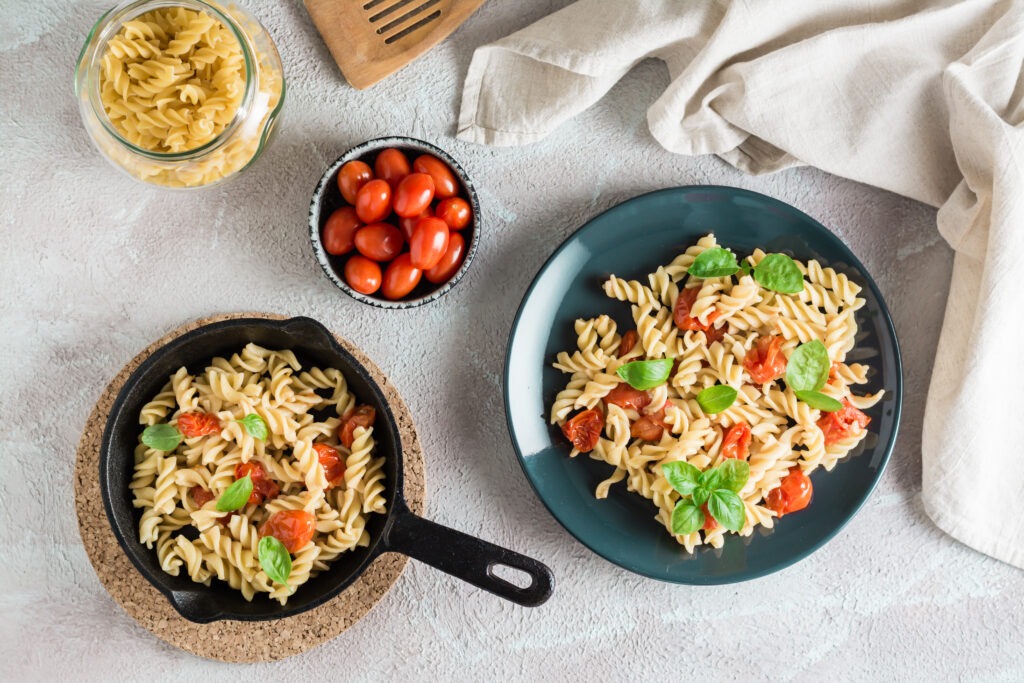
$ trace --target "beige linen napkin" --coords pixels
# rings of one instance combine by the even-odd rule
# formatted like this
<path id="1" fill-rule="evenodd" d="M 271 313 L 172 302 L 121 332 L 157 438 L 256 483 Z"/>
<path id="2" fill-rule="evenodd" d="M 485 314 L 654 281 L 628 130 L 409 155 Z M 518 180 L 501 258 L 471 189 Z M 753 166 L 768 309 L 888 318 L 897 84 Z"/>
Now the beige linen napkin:
<path id="1" fill-rule="evenodd" d="M 956 252 L 950 292 L 927 402 L 923 439 L 923 499 L 927 512 L 938 526 L 968 546 L 1024 568 L 1024 447 L 1018 430 L 1024 419 L 1019 387 L 1024 375 L 1024 295 L 1024 19 L 1024 2 L 987 0 L 952 1 L 786 0 L 687 2 L 680 0 L 582 0 L 475 53 L 465 82 L 458 136 L 481 144 L 514 145 L 538 140 L 593 103 L 640 60 L 652 56 L 666 61 L 672 83 L 647 112 L 651 133 L 666 149 L 683 154 L 716 154 L 747 173 L 764 173 L 803 163 L 939 206 L 938 229 Z"/>

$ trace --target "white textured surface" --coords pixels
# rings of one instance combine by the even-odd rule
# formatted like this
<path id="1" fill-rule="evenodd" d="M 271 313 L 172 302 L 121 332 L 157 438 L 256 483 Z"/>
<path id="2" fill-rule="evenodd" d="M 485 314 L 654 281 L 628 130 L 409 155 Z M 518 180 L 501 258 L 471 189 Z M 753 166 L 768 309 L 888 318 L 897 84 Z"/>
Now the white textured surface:
<path id="1" fill-rule="evenodd" d="M 146 188 L 119 174 L 93 150 L 82 129 L 71 89 L 72 69 L 84 36 L 107 3 L 15 0 L 0 19 L 0 213 L 3 223 L 0 318 L 8 342 L 0 360 L 0 650 L 6 678 L 86 680 L 393 679 L 635 679 L 669 675 L 721 679 L 1023 679 L 1024 585 L 1019 571 L 964 548 L 934 528 L 920 510 L 920 437 L 924 398 L 949 277 L 950 253 L 934 228 L 934 211 L 911 201 L 805 168 L 762 178 L 745 177 L 714 158 L 675 157 L 657 146 L 646 129 L 645 110 L 668 81 L 661 63 L 641 63 L 600 103 L 541 143 L 518 149 L 487 149 L 452 140 L 461 84 L 473 48 L 506 34 L 565 4 L 561 1 L 490 2 L 437 50 L 367 92 L 352 91 L 342 80 L 299 2 L 253 5 L 280 46 L 290 89 L 279 136 L 252 171 L 222 188 L 184 194 Z M 591 216 L 628 197 L 657 188 L 697 182 L 748 187 L 794 204 L 840 233 L 874 274 L 893 314 L 904 350 L 907 396 L 899 443 L 877 492 L 846 530 L 814 556 L 778 574 L 736 586 L 688 589 L 636 577 L 594 556 L 561 529 L 535 497 L 516 463 L 505 429 L 500 390 L 504 347 L 514 312 L 533 274 L 558 243 Z M 513 606 L 414 562 L 372 614 L 337 639 L 284 663 L 238 667 L 200 660 L 163 644 L 129 619 L 100 586 L 78 539 L 72 496 L 73 455 L 84 420 L 105 383 L 139 350 L 180 322 L 212 313 L 252 309 L 313 316 L 359 344 L 393 379 L 413 411 L 427 455 L 428 517 L 538 557 L 553 567 L 559 586 L 548 604 L 532 611 Z M 309 195 L 325 164 L 354 143 L 384 134 L 408 134 L 437 142 L 463 162 L 479 186 L 486 222 L 484 243 L 466 280 L 437 304 L 410 311 L 387 312 L 360 305 L 334 289 L 313 262 L 304 224 Z"/>

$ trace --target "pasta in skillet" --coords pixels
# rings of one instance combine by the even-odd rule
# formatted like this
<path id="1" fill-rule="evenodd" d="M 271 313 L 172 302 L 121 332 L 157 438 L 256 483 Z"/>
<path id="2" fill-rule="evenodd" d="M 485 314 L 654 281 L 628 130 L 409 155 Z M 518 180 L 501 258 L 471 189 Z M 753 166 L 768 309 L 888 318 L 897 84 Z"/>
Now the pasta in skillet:
<path id="1" fill-rule="evenodd" d="M 649 275 L 646 283 L 613 275 L 602 286 L 607 296 L 631 305 L 633 327 L 622 334 L 609 315 L 576 320 L 577 349 L 558 353 L 553 367 L 570 375 L 567 386 L 554 397 L 549 417 L 573 444 L 570 457 L 584 452 L 614 468 L 595 490 L 595 497 L 604 499 L 617 484 L 653 502 L 658 520 L 689 553 L 702 544 L 721 547 L 728 532 L 749 536 L 757 526 L 771 528 L 778 517 L 804 508 L 811 499 L 812 487 L 808 475 L 819 468 L 830 471 L 864 439 L 869 418 L 862 412 L 877 403 L 884 394 L 855 395 L 854 387 L 867 383 L 871 368 L 846 361 L 858 335 L 854 313 L 865 304 L 858 287 L 845 276 L 812 260 L 805 264 L 758 250 L 740 261 L 709 234 Z"/>
<path id="2" fill-rule="evenodd" d="M 139 424 L 146 425 L 136 449 L 132 488 L 135 507 L 141 509 L 139 541 L 156 550 L 163 571 L 176 576 L 183 571 L 195 581 L 209 585 L 215 577 L 241 592 L 247 600 L 262 592 L 284 604 L 297 587 L 326 568 L 339 555 L 369 542 L 366 526 L 369 515 L 385 513 L 383 457 L 378 457 L 373 436 L 374 408 L 358 404 L 339 369 L 314 367 L 304 371 L 292 351 L 274 351 L 251 344 L 229 358 L 214 358 L 202 374 L 194 376 L 182 367 L 140 413 Z M 281 574 L 280 567 L 286 553 L 290 571 Z"/>

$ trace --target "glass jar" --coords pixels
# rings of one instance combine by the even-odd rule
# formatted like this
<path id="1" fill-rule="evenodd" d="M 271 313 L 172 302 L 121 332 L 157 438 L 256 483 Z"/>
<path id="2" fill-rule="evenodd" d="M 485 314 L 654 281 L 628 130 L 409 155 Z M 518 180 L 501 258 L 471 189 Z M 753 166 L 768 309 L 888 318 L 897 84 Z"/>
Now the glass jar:
<path id="1" fill-rule="evenodd" d="M 256 161 L 269 139 L 284 100 L 285 88 L 281 59 L 268 33 L 253 15 L 235 4 L 221 4 L 214 0 L 130 0 L 115 7 L 102 16 L 89 34 L 76 65 L 75 89 L 83 122 L 94 144 L 113 164 L 141 181 L 171 187 L 189 188 L 209 186 L 236 175 Z M 165 31 L 167 21 L 195 16 L 194 12 L 204 13 L 195 24 L 174 24 L 175 34 Z M 230 63 L 232 68 L 217 68 Z"/>

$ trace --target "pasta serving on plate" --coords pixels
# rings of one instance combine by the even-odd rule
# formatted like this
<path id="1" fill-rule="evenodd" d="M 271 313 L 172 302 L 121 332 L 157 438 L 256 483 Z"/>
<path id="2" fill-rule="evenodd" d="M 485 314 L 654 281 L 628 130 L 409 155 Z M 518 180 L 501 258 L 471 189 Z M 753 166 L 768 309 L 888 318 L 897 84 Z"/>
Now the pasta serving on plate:
<path id="1" fill-rule="evenodd" d="M 183 366 L 141 411 L 139 421 L 145 427 L 136 450 L 132 488 L 135 508 L 140 508 L 139 541 L 156 550 L 163 571 L 176 576 L 183 571 L 195 581 L 209 585 L 213 578 L 226 582 L 250 600 L 261 591 L 284 604 L 297 587 L 326 568 L 340 554 L 370 542 L 366 527 L 368 515 L 385 513 L 383 457 L 377 457 L 373 434 L 374 408 L 358 404 L 339 369 L 314 367 L 304 370 L 291 350 L 268 350 L 251 343 L 229 358 L 215 357 L 203 373 L 193 376 Z"/>
<path id="2" fill-rule="evenodd" d="M 865 304 L 859 287 L 842 274 L 813 260 L 802 263 L 782 254 L 767 254 L 759 249 L 740 260 L 708 234 L 641 282 L 612 275 L 602 286 L 608 296 L 631 305 L 633 326 L 622 333 L 609 315 L 575 321 L 578 348 L 558 354 L 554 367 L 570 376 L 567 386 L 555 396 L 549 417 L 573 444 L 570 457 L 585 452 L 614 469 L 595 489 L 596 498 L 605 498 L 618 483 L 654 503 L 657 519 L 688 552 L 703 544 L 721 548 L 727 533 L 750 535 L 757 526 L 772 528 L 776 518 L 806 508 L 813 494 L 809 474 L 819 468 L 830 471 L 864 439 L 869 418 L 863 413 L 881 399 L 883 393 L 856 395 L 855 386 L 867 383 L 870 367 L 846 362 L 857 335 L 855 312 Z"/>

